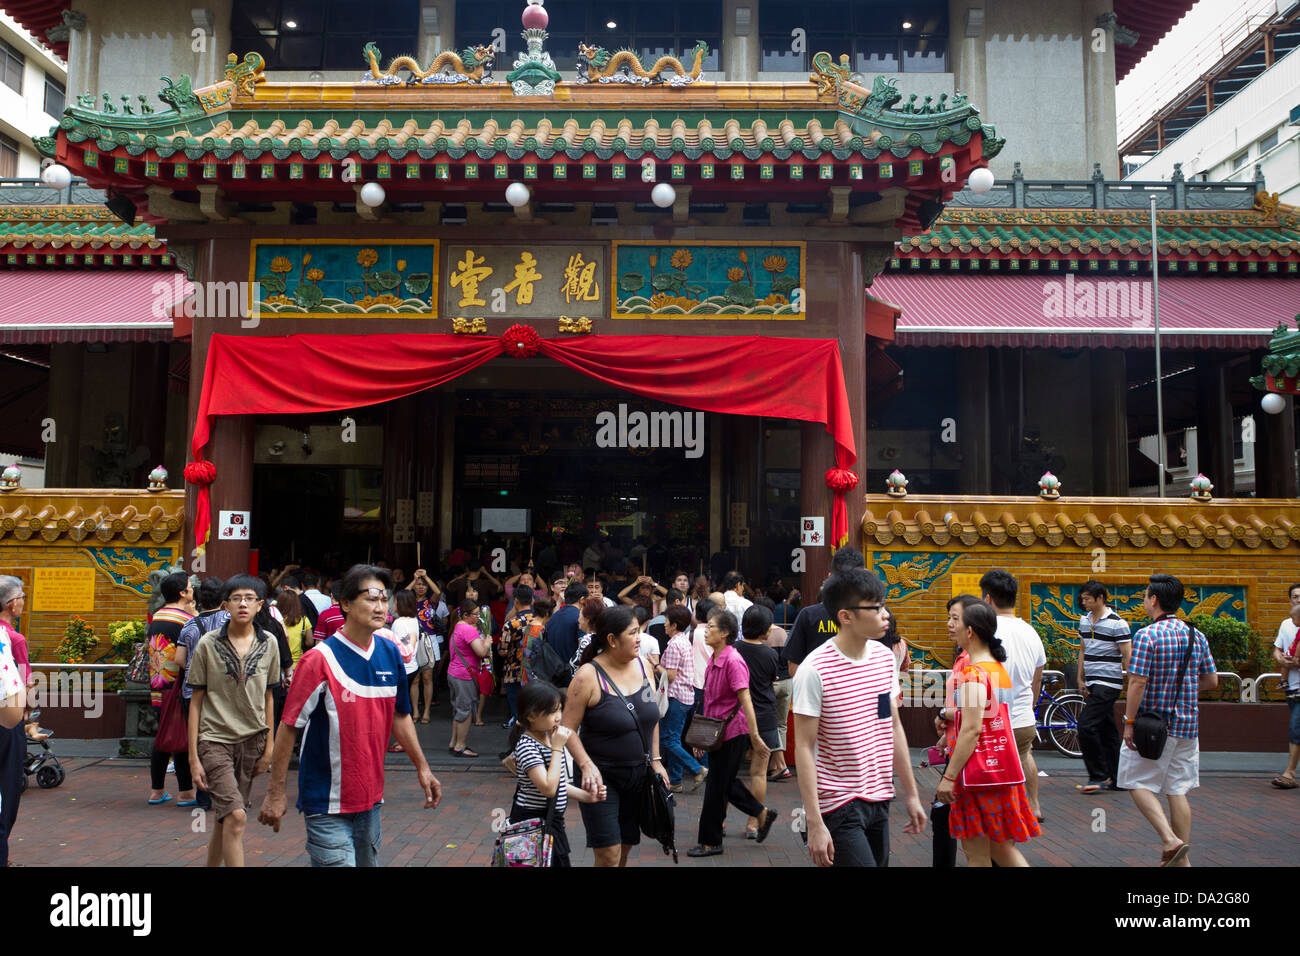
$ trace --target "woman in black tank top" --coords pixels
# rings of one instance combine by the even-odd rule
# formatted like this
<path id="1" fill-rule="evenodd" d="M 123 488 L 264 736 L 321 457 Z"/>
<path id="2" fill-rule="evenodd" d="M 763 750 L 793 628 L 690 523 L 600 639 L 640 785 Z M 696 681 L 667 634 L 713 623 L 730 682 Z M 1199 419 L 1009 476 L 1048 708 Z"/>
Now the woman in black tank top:
<path id="1" fill-rule="evenodd" d="M 592 623 L 593 638 L 583 654 L 580 666 L 568 690 L 562 723 L 574 732 L 567 743 L 581 774 L 581 786 L 597 797 L 597 803 L 579 805 L 587 833 L 587 845 L 594 849 L 595 866 L 624 866 L 631 848 L 641 842 L 637 809 L 645 778 L 647 758 L 668 786 L 668 779 L 659 752 L 658 709 L 652 685 L 638 655 L 640 628 L 628 607 L 605 608 Z"/>

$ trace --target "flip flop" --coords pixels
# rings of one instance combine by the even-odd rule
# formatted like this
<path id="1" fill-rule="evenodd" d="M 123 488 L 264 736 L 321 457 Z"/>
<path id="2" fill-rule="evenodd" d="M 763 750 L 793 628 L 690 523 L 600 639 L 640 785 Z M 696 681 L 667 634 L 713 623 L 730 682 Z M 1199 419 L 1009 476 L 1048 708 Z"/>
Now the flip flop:
<path id="1" fill-rule="evenodd" d="M 196 806 L 198 803 L 197 797 L 196 799 L 188 801 L 181 801 L 177 802 L 176 807 L 187 807 Z"/>
<path id="2" fill-rule="evenodd" d="M 172 799 L 172 795 L 169 793 L 165 793 L 163 797 L 158 799 L 148 799 L 147 802 L 150 805 L 159 805 L 168 802 Z"/>
<path id="3" fill-rule="evenodd" d="M 1294 779 L 1283 776 L 1279 776 L 1271 781 L 1272 786 L 1279 789 L 1287 790 L 1296 789 L 1300 784 Z"/>
<path id="4" fill-rule="evenodd" d="M 1108 787 L 1108 782 L 1104 782 L 1098 783 L 1090 782 L 1085 785 L 1079 785 L 1076 787 L 1080 792 L 1088 794 L 1096 793 Z"/>
<path id="5" fill-rule="evenodd" d="M 453 750 L 451 751 L 454 756 L 461 758 L 476 758 L 481 756 L 467 748 L 464 749 L 459 751 Z"/>
<path id="6" fill-rule="evenodd" d="M 783 781 L 792 778 L 793 775 L 788 767 L 777 773 L 769 775 L 767 779 L 771 782 Z"/>
<path id="7" fill-rule="evenodd" d="M 1190 849 L 1190 844 L 1183 842 L 1175 849 L 1162 852 L 1160 867 L 1167 867 L 1175 865 L 1185 857 Z"/>

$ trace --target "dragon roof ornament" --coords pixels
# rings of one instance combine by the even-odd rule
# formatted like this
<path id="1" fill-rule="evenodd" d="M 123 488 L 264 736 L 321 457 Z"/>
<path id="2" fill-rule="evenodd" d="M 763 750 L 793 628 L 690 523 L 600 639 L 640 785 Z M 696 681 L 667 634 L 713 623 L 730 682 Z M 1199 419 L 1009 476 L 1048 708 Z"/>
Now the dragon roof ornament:
<path id="1" fill-rule="evenodd" d="M 904 156 L 913 148 L 921 147 L 931 151 L 926 142 L 926 133 L 931 130 L 938 144 L 948 140 L 962 142 L 952 131 L 963 127 L 970 132 L 982 131 L 984 139 L 984 158 L 991 158 L 1001 151 L 1006 140 L 997 138 L 994 127 L 981 122 L 976 108 L 970 104 L 966 94 L 958 92 L 952 98 L 942 92 L 937 99 L 927 94 L 919 104 L 917 94 L 911 94 L 901 106 L 902 95 L 894 78 L 876 74 L 870 92 L 859 81 L 861 76 L 850 71 L 847 54 L 842 54 L 837 65 L 829 52 L 822 51 L 814 55 L 811 82 L 815 83 L 819 95 L 834 95 L 841 111 L 851 115 L 853 130 L 883 149 L 895 148 L 895 155 Z M 875 127 L 881 126 L 908 131 L 903 143 L 896 144 Z"/>

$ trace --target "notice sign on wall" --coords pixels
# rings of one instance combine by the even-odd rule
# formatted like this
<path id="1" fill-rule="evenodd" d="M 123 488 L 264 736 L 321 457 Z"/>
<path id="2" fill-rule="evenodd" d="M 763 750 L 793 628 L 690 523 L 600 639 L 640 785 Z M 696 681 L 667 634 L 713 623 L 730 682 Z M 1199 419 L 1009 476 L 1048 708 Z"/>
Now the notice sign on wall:
<path id="1" fill-rule="evenodd" d="M 219 511 L 218 534 L 218 540 L 242 540 L 246 541 L 250 539 L 250 512 L 244 511 Z"/>
<path id="2" fill-rule="evenodd" d="M 32 611 L 37 612 L 84 613 L 94 610 L 94 570 L 78 568 L 34 568 L 33 573 Z"/>
<path id="3" fill-rule="evenodd" d="M 818 546 L 825 545 L 824 516 L 802 516 L 801 520 L 801 546 Z"/>
<path id="4" fill-rule="evenodd" d="M 981 593 L 980 583 L 981 573 L 955 573 L 950 576 L 951 584 L 951 596 L 955 597 L 962 594 L 967 594 L 979 597 Z"/>

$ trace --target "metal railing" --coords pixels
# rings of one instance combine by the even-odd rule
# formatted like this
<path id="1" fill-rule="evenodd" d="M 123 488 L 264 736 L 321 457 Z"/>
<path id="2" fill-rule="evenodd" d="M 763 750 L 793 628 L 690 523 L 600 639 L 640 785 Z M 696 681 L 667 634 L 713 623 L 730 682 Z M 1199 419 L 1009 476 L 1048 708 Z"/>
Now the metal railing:
<path id="1" fill-rule="evenodd" d="M 124 663 L 87 664 L 81 663 L 76 664 L 57 662 L 31 662 L 30 667 L 35 670 L 58 672 L 72 670 L 106 673 L 127 669 L 128 665 Z"/>
<path id="2" fill-rule="evenodd" d="M 0 206 L 11 205 L 100 205 L 108 198 L 103 191 L 87 187 L 85 179 L 75 179 L 63 190 L 45 184 L 41 179 L 5 178 L 0 180 Z"/>
<path id="3" fill-rule="evenodd" d="M 947 208 L 1052 208 L 1110 210 L 1149 210 L 1151 196 L 1155 196 L 1157 208 L 1164 210 L 1246 210 L 1254 208 L 1254 194 L 1264 190 L 1265 181 L 1259 165 L 1255 166 L 1253 180 L 1246 182 L 1205 182 L 1185 179 L 1178 163 L 1169 181 L 1106 181 L 1097 163 L 1091 180 L 1071 181 L 1025 180 L 1020 163 L 1015 162 L 1012 179 L 999 181 L 985 194 L 976 194 L 967 187 L 953 197 Z"/>
<path id="4" fill-rule="evenodd" d="M 1198 700 L 1214 701 L 1222 698 L 1226 684 L 1236 683 L 1236 692 L 1225 702 L 1258 703 L 1260 685 L 1282 680 L 1282 674 L 1274 672 L 1262 674 L 1255 678 L 1245 677 L 1230 671 L 1217 671 L 1219 690 L 1208 692 L 1209 697 L 1198 695 Z M 915 697 L 926 685 L 927 675 L 941 675 L 945 683 L 952 669 L 911 668 L 900 676 L 908 682 L 904 694 L 904 698 Z M 1066 685 L 1066 676 L 1063 671 L 1054 669 L 1044 669 L 1042 676 L 1043 686 Z"/>

